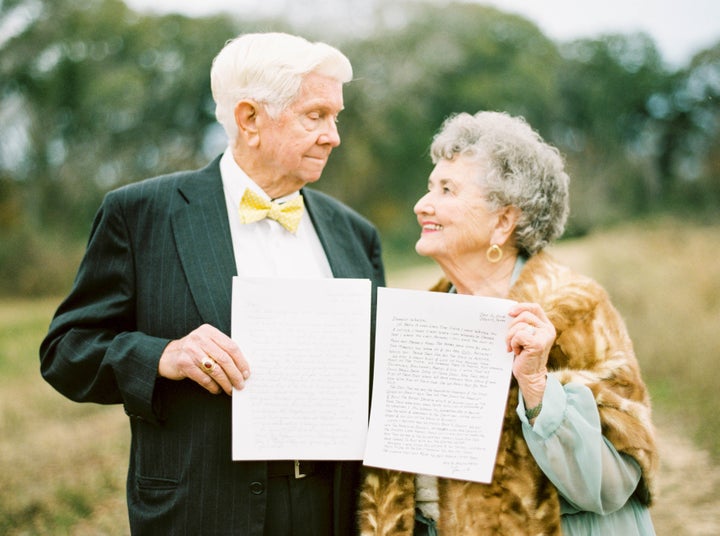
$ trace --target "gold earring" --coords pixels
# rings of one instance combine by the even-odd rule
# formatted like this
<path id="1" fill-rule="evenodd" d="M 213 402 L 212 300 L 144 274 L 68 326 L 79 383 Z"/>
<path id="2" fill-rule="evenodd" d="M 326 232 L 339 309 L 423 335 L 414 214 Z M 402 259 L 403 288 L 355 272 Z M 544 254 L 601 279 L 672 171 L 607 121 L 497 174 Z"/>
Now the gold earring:
<path id="1" fill-rule="evenodd" d="M 503 255 L 503 251 L 498 244 L 493 244 L 486 250 L 486 257 L 489 262 L 493 263 L 497 263 L 502 259 Z"/>

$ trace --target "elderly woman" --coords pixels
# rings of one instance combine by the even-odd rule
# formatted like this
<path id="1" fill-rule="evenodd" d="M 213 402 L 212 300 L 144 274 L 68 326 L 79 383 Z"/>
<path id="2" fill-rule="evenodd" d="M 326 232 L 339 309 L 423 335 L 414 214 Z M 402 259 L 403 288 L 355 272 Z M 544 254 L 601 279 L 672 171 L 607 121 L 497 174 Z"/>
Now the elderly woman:
<path id="1" fill-rule="evenodd" d="M 558 151 L 544 142 L 524 120 L 501 113 L 481 112 L 474 115 L 460 114 L 448 119 L 434 139 L 431 152 L 435 167 L 429 178 L 428 191 L 417 203 L 414 210 L 422 230 L 415 251 L 436 261 L 446 276 L 432 290 L 516 300 L 507 335 L 507 348 L 514 353 L 513 375 L 492 483 L 484 484 L 366 468 L 361 491 L 359 521 L 362 535 L 554 535 L 654 535 L 648 508 L 658 460 L 648 397 L 625 325 L 603 289 L 594 281 L 558 264 L 543 249 L 562 234 L 568 212 L 568 178 Z"/>

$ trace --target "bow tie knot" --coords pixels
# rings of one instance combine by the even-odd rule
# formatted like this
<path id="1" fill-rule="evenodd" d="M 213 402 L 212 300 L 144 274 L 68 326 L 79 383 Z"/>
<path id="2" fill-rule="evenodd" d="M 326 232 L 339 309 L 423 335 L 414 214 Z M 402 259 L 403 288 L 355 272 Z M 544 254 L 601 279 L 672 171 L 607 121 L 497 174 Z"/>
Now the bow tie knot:
<path id="1" fill-rule="evenodd" d="M 303 210 L 304 206 L 303 197 L 299 195 L 290 201 L 281 204 L 272 201 L 268 201 L 250 189 L 246 189 L 241 200 L 239 210 L 240 220 L 242 224 L 252 223 L 267 218 L 277 221 L 286 229 L 292 233 L 296 232 L 303 214 Z"/>

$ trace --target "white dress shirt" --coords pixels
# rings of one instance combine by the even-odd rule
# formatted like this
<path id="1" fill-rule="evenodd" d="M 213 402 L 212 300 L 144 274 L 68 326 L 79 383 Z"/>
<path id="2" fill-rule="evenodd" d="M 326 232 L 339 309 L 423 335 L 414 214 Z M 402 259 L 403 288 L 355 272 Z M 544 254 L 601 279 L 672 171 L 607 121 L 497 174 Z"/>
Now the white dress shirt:
<path id="1" fill-rule="evenodd" d="M 276 221 L 267 218 L 253 223 L 245 224 L 240 223 L 238 208 L 245 189 L 249 188 L 269 201 L 269 197 L 239 166 L 235 161 L 230 146 L 221 157 L 220 168 L 228 212 L 230 228 L 238 275 L 246 277 L 321 278 L 333 277 L 331 269 L 323 248 L 307 211 L 305 210 L 296 233 L 289 232 Z M 272 200 L 282 203 L 290 200 L 300 194 L 295 192 L 287 196 Z"/>

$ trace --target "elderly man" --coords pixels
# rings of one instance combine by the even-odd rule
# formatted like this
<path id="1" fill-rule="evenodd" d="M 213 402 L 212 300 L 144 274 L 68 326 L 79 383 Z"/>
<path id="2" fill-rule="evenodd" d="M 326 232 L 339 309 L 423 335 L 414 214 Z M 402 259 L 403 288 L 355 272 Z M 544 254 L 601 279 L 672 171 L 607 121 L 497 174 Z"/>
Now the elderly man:
<path id="1" fill-rule="evenodd" d="M 251 369 L 237 345 L 229 338 L 232 276 L 370 278 L 375 286 L 385 284 L 378 234 L 371 224 L 340 202 L 304 186 L 319 179 L 332 149 L 341 143 L 335 123 L 343 107 L 342 85 L 353 77 L 348 58 L 333 47 L 285 34 L 245 34 L 229 42 L 212 62 L 211 79 L 217 117 L 229 136 L 228 150 L 203 169 L 170 174 L 123 187 L 107 195 L 95 219 L 88 246 L 71 293 L 59 307 L 40 350 L 42 376 L 60 392 L 75 401 L 122 403 L 130 419 L 132 439 L 126 495 L 133 534 L 344 535 L 353 533 L 358 462 L 232 462 L 231 456 L 231 391 L 252 380 Z M 268 206 L 266 220 L 244 214 L 245 204 L 255 209 Z"/>

